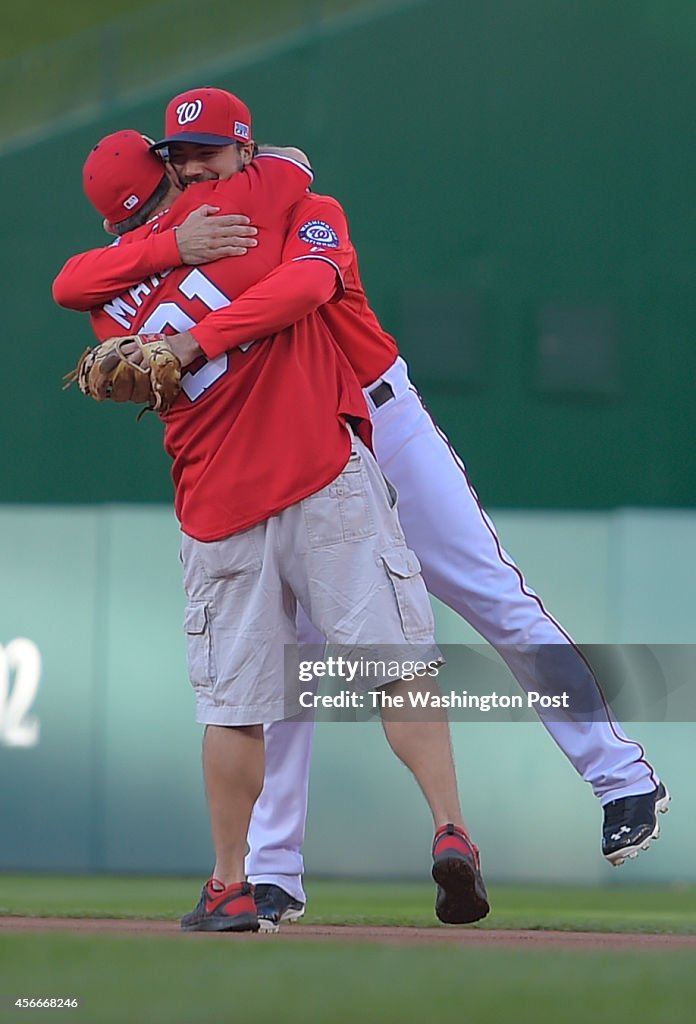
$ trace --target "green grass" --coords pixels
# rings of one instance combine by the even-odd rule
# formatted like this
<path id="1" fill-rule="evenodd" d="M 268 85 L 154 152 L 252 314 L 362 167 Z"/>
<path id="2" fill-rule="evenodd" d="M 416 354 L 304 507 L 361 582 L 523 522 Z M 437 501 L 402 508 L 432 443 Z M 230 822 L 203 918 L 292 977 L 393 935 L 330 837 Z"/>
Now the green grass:
<path id="1" fill-rule="evenodd" d="M 696 933 L 696 887 L 612 887 L 608 888 L 491 886 L 492 913 L 480 927 L 607 931 Z M 0 874 L 0 915 L 10 914 L 47 916 L 126 917 L 176 919 L 196 902 L 201 879 L 118 877 L 87 877 L 17 876 Z M 427 926 L 436 924 L 433 913 L 434 887 L 427 883 L 407 883 L 310 881 L 307 923 L 360 924 Z"/>
<path id="2" fill-rule="evenodd" d="M 677 1024 L 693 1020 L 694 975 L 692 951 L 619 953 L 494 950 L 446 947 L 399 948 L 370 945 L 284 943 L 269 935 L 237 939 L 221 936 L 184 939 L 22 935 L 0 938 L 0 959 L 6 981 L 3 987 L 7 1008 L 3 1021 L 47 1020 L 50 1011 L 10 1011 L 11 1001 L 19 995 L 76 997 L 81 1008 L 61 1011 L 56 1020 L 87 1023 L 114 1022 L 121 1024 L 197 1024 L 201 1022 L 308 1022 L 401 1024 L 428 1021 L 486 1024 L 527 1021 L 578 1024 L 609 1019 L 609 1007 L 620 1008 L 620 1020 L 640 1019 Z"/>
<path id="3" fill-rule="evenodd" d="M 272 936 L 158 936 L 31 934 L 0 934 L 0 1021 L 48 1020 L 49 1011 L 13 1009 L 17 997 L 76 997 L 81 1007 L 61 1011 L 57 1020 L 87 1024 L 192 1024 L 228 1021 L 351 1024 L 421 1024 L 425 1020 L 479 1024 L 582 1024 L 614 1018 L 619 1007 L 621 1020 L 641 1019 L 680 1024 L 692 1021 L 696 982 L 693 950 L 641 950 L 623 951 L 481 948 L 447 945 L 408 947 L 334 941 L 283 942 Z M 493 913 L 485 926 L 644 931 L 696 932 L 696 888 L 589 888 L 492 886 Z M 201 879 L 97 877 L 90 878 L 0 875 L 0 915 L 15 914 L 176 918 L 194 904 Z M 307 922 L 433 925 L 432 886 L 426 884 L 312 881 Z"/>
<path id="4" fill-rule="evenodd" d="M 320 20 L 370 5 L 371 0 L 265 0 L 259 5 L 239 0 L 204 0 L 198 5 L 182 0 L 131 0 L 69 1 L 56 17 L 54 3 L 44 0 L 29 4 L 15 4 L 4 14 L 0 45 L 0 87 L 13 95 L 13 102 L 0 106 L 0 139 L 22 138 L 71 115 L 96 116 L 126 97 L 135 97 L 144 90 L 159 88 L 175 74 L 185 77 L 215 61 L 229 62 L 239 53 L 284 34 L 311 29 Z"/>
<path id="5" fill-rule="evenodd" d="M 100 26 L 115 19 L 127 19 L 131 15 L 130 24 L 137 33 L 138 15 L 153 8 L 161 8 L 163 24 L 176 18 L 178 8 L 159 0 L 98 0 L 68 0 L 57 8 L 54 0 L 34 0 L 31 4 L 7 4 L 2 14 L 2 32 L 0 36 L 0 59 L 11 57 L 30 49 L 59 41 L 77 33 Z M 327 15 L 341 12 L 359 5 L 362 0 L 264 0 L 258 7 L 243 0 L 229 0 L 227 8 L 235 24 L 244 23 L 268 24 L 272 30 L 275 21 L 283 21 L 289 14 L 294 22 L 305 14 L 310 19 L 314 11 Z"/>
<path id="6" fill-rule="evenodd" d="M 54 0 L 33 0 L 32 4 L 8 4 L 3 13 L 3 29 L 0 38 L 0 59 L 7 58 L 31 48 L 56 41 L 70 35 L 102 24 L 110 20 L 159 5 L 162 0 L 99 0 L 99 4 L 91 0 L 70 0 L 60 5 L 59 13 Z"/>
<path id="7" fill-rule="evenodd" d="M 488 887 L 493 912 L 477 928 L 552 929 L 572 931 L 671 932 L 696 934 L 696 888 L 636 887 L 605 888 L 492 886 Z M 436 924 L 432 910 L 433 888 L 430 884 L 326 883 L 311 884 L 307 920 L 316 923 L 337 923 L 392 924 L 426 926 Z"/>

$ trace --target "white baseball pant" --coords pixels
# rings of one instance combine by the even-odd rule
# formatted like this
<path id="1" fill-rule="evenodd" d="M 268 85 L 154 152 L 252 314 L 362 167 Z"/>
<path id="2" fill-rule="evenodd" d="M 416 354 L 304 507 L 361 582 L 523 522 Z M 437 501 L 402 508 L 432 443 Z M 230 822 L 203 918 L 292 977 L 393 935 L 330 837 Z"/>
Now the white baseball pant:
<path id="1" fill-rule="evenodd" d="M 380 467 L 399 493 L 399 515 L 408 545 L 418 554 L 428 591 L 463 617 L 499 652 L 524 690 L 564 690 L 563 673 L 580 678 L 590 671 L 565 629 L 548 613 L 498 539 L 493 524 L 481 506 L 463 464 L 426 409 L 410 380 L 405 362 L 399 357 L 386 373 L 365 391 L 373 422 L 375 450 Z M 253 811 L 246 869 L 251 882 L 277 884 L 304 903 L 302 846 L 304 841 L 314 723 L 280 722 L 266 727 L 266 772 L 264 789 Z M 612 722 L 549 721 L 541 720 L 564 754 L 602 802 L 653 790 L 659 781 L 642 748 Z M 556 657 L 548 659 L 554 682 L 538 680 L 541 662 L 524 653 L 530 645 L 559 645 Z M 298 638 L 301 643 L 322 643 L 322 638 L 305 618 L 299 617 Z"/>

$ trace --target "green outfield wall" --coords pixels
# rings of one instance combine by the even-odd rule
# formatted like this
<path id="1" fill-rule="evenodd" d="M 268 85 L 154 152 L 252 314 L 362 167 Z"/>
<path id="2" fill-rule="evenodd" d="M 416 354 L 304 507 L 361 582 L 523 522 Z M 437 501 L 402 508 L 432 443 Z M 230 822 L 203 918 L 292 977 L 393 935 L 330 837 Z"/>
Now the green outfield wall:
<path id="1" fill-rule="evenodd" d="M 15 508 L 0 509 L 0 869 L 100 872 L 206 872 L 212 863 L 200 763 L 201 728 L 194 723 L 194 695 L 186 677 L 178 528 L 168 506 Z M 474 721 L 453 723 L 454 743 L 466 815 L 485 854 L 487 874 L 491 879 L 583 882 L 696 881 L 694 804 L 696 789 L 691 765 L 696 726 L 692 721 L 633 722 L 626 728 L 645 745 L 676 798 L 659 846 L 625 872 L 612 871 L 599 857 L 600 812 L 595 800 L 538 723 Z M 627 510 L 610 513 L 502 512 L 495 516 L 502 540 L 551 611 L 584 644 L 696 644 L 696 582 L 684 559 L 696 544 L 696 515 L 684 512 Z M 426 807 L 408 774 L 388 750 L 377 721 L 318 724 L 306 856 L 308 874 L 376 876 L 415 876 L 428 870 L 430 827 Z M 475 644 L 479 638 L 447 609 L 437 606 L 438 638 L 443 644 Z M 693 690 L 695 666 L 687 664 L 683 684 Z"/>
<path id="2" fill-rule="evenodd" d="M 175 67 L 161 89 L 134 105 L 114 104 L 109 113 L 0 156 L 3 214 L 4 398 L 0 408 L 2 501 L 20 503 L 169 502 L 168 473 L 155 420 L 136 425 L 128 410 L 93 407 L 73 391 L 63 395 L 59 381 L 90 339 L 86 319 L 52 306 L 50 281 L 68 254 L 103 243 L 100 226 L 81 193 L 80 168 L 90 146 L 105 132 L 129 125 L 159 135 L 164 104 L 173 91 L 203 82 L 231 88 L 250 101 L 258 139 L 305 147 L 316 166 L 316 188 L 339 196 L 347 208 L 368 291 L 386 326 L 397 335 L 426 399 L 465 457 L 484 502 L 497 507 L 547 508 L 690 507 L 696 498 L 692 451 L 695 428 L 696 232 L 694 228 L 696 9 L 692 3 L 602 0 L 573 4 L 547 0 L 435 0 L 394 5 L 379 16 L 309 31 L 252 58 L 195 71 Z"/>

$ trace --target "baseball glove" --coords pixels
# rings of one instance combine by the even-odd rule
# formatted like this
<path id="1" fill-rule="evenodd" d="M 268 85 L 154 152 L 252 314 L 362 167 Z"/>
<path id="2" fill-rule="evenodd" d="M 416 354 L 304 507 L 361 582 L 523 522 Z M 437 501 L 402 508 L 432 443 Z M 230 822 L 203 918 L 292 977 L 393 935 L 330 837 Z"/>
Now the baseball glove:
<path id="1" fill-rule="evenodd" d="M 138 404 L 147 403 L 145 411 L 165 412 L 170 409 L 181 389 L 181 364 L 163 334 L 145 334 L 109 339 L 96 347 L 86 349 L 73 370 L 63 378 L 65 388 L 76 382 L 82 392 L 98 401 L 133 402 Z M 122 349 L 134 343 L 142 361 L 133 359 L 135 353 L 127 354 Z"/>

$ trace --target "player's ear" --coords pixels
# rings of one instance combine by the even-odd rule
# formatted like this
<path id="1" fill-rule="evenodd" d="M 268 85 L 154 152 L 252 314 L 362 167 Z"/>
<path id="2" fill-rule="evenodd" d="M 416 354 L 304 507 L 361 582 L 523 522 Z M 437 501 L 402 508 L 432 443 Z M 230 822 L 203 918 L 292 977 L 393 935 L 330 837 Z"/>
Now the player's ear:
<path id="1" fill-rule="evenodd" d="M 103 230 L 108 234 L 116 236 L 117 234 L 108 219 L 104 218 L 103 221 Z"/>
<path id="2" fill-rule="evenodd" d="M 239 150 L 241 157 L 243 167 L 247 166 L 253 158 L 255 153 L 255 146 L 254 142 L 249 142 L 241 145 Z"/>

